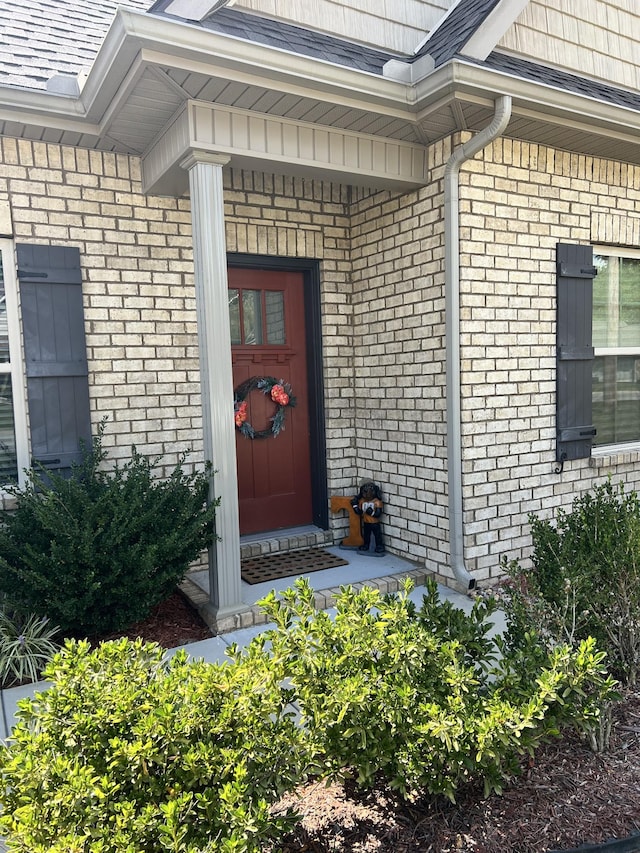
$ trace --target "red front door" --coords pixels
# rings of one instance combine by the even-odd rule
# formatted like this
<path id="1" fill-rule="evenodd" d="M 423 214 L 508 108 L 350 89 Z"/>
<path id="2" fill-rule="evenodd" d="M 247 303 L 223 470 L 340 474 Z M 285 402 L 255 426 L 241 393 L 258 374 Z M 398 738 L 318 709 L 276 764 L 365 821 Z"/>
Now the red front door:
<path id="1" fill-rule="evenodd" d="M 308 390 L 305 329 L 303 273 L 297 272 L 228 268 L 234 389 L 238 389 L 253 377 L 270 377 L 290 385 L 296 401 L 296 407 L 287 406 L 284 411 L 284 425 L 278 435 L 250 439 L 236 429 L 240 525 L 241 535 L 307 524 L 312 521 Z M 269 430 L 278 408 L 269 395 L 256 388 L 246 395 L 248 422 L 256 432 Z"/>

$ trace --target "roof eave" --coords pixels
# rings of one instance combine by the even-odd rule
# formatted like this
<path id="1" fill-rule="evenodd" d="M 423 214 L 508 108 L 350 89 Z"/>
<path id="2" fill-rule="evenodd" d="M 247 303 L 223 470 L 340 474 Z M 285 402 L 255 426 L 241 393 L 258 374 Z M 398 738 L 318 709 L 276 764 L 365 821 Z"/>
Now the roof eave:
<path id="1" fill-rule="evenodd" d="M 419 112 L 434 96 L 432 86 L 439 72 L 450 69 L 450 87 L 460 95 L 465 95 L 481 103 L 492 105 L 497 96 L 508 95 L 512 96 L 514 113 L 543 118 L 555 123 L 571 121 L 573 126 L 612 131 L 640 143 L 637 133 L 640 129 L 640 110 L 609 102 L 582 94 L 576 93 L 537 81 L 532 81 L 503 71 L 486 68 L 460 57 L 437 69 L 432 78 L 427 78 L 416 85 L 416 96 Z"/>
<path id="2" fill-rule="evenodd" d="M 327 99 L 334 95 L 356 97 L 372 104 L 395 106 L 412 104 L 412 91 L 404 83 L 386 79 L 370 72 L 337 65 L 327 61 L 252 42 L 248 53 L 246 40 L 212 31 L 190 23 L 120 8 L 90 71 L 81 96 L 88 115 L 95 118 L 105 112 L 136 54 L 145 51 L 168 55 L 167 59 L 216 65 L 260 80 L 262 85 L 271 82 L 302 87 L 306 92 L 315 92 Z"/>
<path id="3" fill-rule="evenodd" d="M 166 65 L 206 73 L 207 69 L 228 72 L 230 78 L 337 103 L 418 123 L 425 115 L 454 98 L 491 106 L 497 96 L 505 94 L 513 98 L 514 112 L 554 123 L 571 122 L 574 127 L 639 142 L 640 111 L 530 80 L 457 57 L 413 84 L 350 68 L 253 42 L 249 52 L 245 40 L 202 29 L 198 26 L 120 8 L 91 69 L 79 98 L 18 88 L 0 87 L 0 119 L 100 135 L 107 115 L 112 115 L 125 103 L 128 95 L 127 78 L 146 66 Z"/>

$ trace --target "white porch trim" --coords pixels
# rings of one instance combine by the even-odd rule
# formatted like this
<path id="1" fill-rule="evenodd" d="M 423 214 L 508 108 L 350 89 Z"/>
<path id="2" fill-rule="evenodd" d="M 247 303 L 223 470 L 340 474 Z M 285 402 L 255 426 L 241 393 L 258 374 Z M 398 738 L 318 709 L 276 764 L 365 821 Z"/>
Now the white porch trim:
<path id="1" fill-rule="evenodd" d="M 428 167 L 426 146 L 383 137 L 346 131 L 306 122 L 271 116 L 243 109 L 189 100 L 163 130 L 142 158 L 143 189 L 145 193 L 180 196 L 183 192 L 184 171 L 178 167 L 188 150 L 208 151 L 229 155 L 235 168 L 293 172 L 320 179 L 333 180 L 381 188 L 410 189 L 424 186 Z"/>
<path id="2" fill-rule="evenodd" d="M 246 609 L 241 593 L 239 520 L 235 437 L 232 405 L 233 387 L 230 330 L 228 316 L 227 272 L 224 221 L 222 168 L 230 159 L 224 155 L 194 150 L 180 163 L 188 171 L 190 188 L 197 317 L 201 381 L 204 449 L 205 458 L 212 461 L 214 469 L 211 480 L 211 495 L 222 498 L 216 513 L 215 530 L 219 538 L 209 551 L 209 605 L 204 609 L 212 627 L 222 619 Z"/>

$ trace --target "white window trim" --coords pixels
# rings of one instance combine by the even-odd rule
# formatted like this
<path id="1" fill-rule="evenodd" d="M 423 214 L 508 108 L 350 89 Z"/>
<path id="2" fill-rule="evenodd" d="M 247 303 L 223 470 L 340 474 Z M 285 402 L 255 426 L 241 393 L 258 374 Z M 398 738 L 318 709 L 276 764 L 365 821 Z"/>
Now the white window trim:
<path id="1" fill-rule="evenodd" d="M 25 371 L 19 315 L 19 303 L 17 269 L 17 263 L 14 242 L 10 239 L 0 237 L 0 243 L 5 291 L 5 301 L 7 314 L 10 363 L 6 367 L 11 376 L 14 410 L 14 427 L 16 435 L 16 449 L 19 485 L 24 486 L 26 481 L 25 470 L 30 464 L 27 411 Z M 0 497 L 6 494 L 0 485 Z"/>
<path id="2" fill-rule="evenodd" d="M 618 456 L 622 454 L 640 452 L 640 441 L 632 441 L 623 443 L 596 446 L 592 448 L 591 457 L 595 458 L 602 456 Z"/>
<path id="3" fill-rule="evenodd" d="M 625 258 L 631 258 L 629 257 L 640 259 L 640 248 L 615 246 L 609 246 L 605 244 L 593 244 L 592 246 L 594 255 L 603 255 L 620 257 Z"/>

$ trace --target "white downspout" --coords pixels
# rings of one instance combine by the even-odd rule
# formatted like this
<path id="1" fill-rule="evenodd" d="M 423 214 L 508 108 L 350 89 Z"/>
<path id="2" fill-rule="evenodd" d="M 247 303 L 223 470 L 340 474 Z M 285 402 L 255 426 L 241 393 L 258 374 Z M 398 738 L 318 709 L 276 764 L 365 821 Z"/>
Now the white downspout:
<path id="1" fill-rule="evenodd" d="M 459 199 L 459 176 L 461 165 L 498 137 L 505 131 L 511 116 L 512 101 L 510 96 L 500 96 L 495 103 L 494 117 L 490 124 L 465 143 L 454 150 L 445 166 L 444 185 L 446 351 L 448 495 L 449 513 L 450 565 L 456 581 L 466 591 L 475 588 L 476 582 L 467 569 L 464 560 L 464 532 L 462 490 L 461 395 L 460 360 L 460 332 Z"/>

